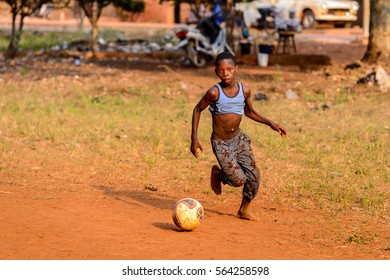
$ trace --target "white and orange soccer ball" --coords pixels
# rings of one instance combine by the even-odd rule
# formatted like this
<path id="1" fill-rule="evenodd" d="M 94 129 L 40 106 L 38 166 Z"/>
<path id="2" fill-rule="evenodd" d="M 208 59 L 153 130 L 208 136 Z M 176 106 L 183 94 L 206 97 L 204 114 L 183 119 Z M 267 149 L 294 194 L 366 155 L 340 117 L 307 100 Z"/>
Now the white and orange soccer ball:
<path id="1" fill-rule="evenodd" d="M 176 202 L 173 209 L 172 218 L 174 222 L 180 229 L 190 231 L 198 227 L 202 220 L 204 215 L 204 211 L 202 205 L 196 200 L 192 198 L 185 198 Z"/>

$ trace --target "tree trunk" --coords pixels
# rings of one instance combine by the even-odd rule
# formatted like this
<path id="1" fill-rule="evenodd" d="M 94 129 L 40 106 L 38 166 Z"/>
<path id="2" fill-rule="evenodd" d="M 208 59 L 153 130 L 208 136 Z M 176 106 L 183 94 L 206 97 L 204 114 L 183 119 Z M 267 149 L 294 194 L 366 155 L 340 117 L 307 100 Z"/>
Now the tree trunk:
<path id="1" fill-rule="evenodd" d="M 390 14 L 390 0 L 370 0 L 370 19 L 369 34 L 367 50 L 362 59 L 362 61 L 370 63 L 376 63 L 379 61 L 390 61 L 390 19 L 388 15 Z"/>
<path id="2" fill-rule="evenodd" d="M 93 1 L 92 3 L 81 3 L 81 7 L 88 19 L 91 25 L 91 38 L 90 45 L 92 52 L 92 58 L 96 58 L 96 55 L 98 51 L 98 22 L 101 12 L 102 7 L 100 7 L 97 1 Z"/>
<path id="3" fill-rule="evenodd" d="M 84 21 L 85 13 L 83 9 L 79 8 L 79 12 L 78 15 L 79 19 L 79 23 L 78 25 L 79 31 L 83 31 L 84 29 Z"/>
<path id="4" fill-rule="evenodd" d="M 231 3 L 227 5 L 225 9 L 226 21 L 226 31 L 227 41 L 230 47 L 234 49 L 234 38 L 235 20 L 234 5 L 234 1 L 231 1 Z"/>
<path id="5" fill-rule="evenodd" d="M 180 11 L 181 7 L 181 0 L 175 0 L 174 3 L 174 23 L 180 23 L 181 21 L 181 15 Z"/>
<path id="6" fill-rule="evenodd" d="M 92 8 L 92 23 L 91 21 L 92 29 L 91 31 L 92 41 L 91 47 L 92 51 L 92 56 L 95 58 L 98 51 L 98 18 L 99 20 L 98 11 L 98 3 L 96 2 L 94 2 Z"/>
<path id="7" fill-rule="evenodd" d="M 17 13 L 12 13 L 12 22 L 11 37 L 7 50 L 6 54 L 6 58 L 11 59 L 16 57 L 19 46 L 20 38 L 22 33 L 23 27 L 24 16 L 20 16 L 19 26 L 17 26 Z"/>

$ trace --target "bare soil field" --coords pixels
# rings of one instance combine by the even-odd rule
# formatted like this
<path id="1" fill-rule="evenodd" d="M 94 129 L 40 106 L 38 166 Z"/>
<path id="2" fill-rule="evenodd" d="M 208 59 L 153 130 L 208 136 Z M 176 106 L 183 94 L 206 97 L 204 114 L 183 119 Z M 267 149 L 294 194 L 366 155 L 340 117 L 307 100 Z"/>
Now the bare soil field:
<path id="1" fill-rule="evenodd" d="M 38 141 L 31 143 L 16 138 L 11 140 L 14 159 L 12 166 L 7 166 L 12 172 L 0 172 L 0 259 L 45 260 L 88 260 L 173 260 L 177 259 L 192 260 L 245 260 L 267 259 L 272 260 L 342 259 L 377 260 L 390 260 L 389 240 L 390 236 L 389 225 L 373 217 L 367 217 L 363 229 L 376 235 L 368 242 L 347 242 L 351 235 L 359 239 L 359 229 L 355 223 L 358 213 L 330 217 L 321 210 L 296 208 L 273 200 L 269 189 L 263 187 L 251 205 L 261 220 L 254 222 L 237 219 L 236 214 L 241 198 L 238 193 L 225 192 L 220 196 L 201 190 L 208 188 L 211 165 L 206 161 L 196 161 L 189 152 L 186 160 L 170 161 L 159 165 L 151 173 L 133 157 L 114 166 L 110 161 L 97 161 L 91 165 L 78 161 L 66 160 L 66 151 L 51 146 L 49 141 Z M 82 84 L 84 78 L 95 77 L 104 79 L 110 69 L 106 87 L 115 88 L 116 81 L 115 76 L 127 76 L 128 83 L 159 83 L 163 86 L 177 79 L 189 86 L 190 101 L 195 105 L 201 94 L 216 81 L 211 66 L 204 69 L 196 69 L 175 63 L 167 64 L 158 61 L 118 60 L 83 63 L 81 67 L 74 66 L 69 59 L 47 59 L 42 57 L 35 59 L 30 58 L 19 58 L 0 72 L 0 84 L 13 79 L 48 80 L 60 75 L 65 83 L 76 75 Z M 341 73 L 344 65 L 361 58 L 366 47 L 358 43 L 344 44 L 334 44 L 298 42 L 299 52 L 330 55 L 334 67 L 339 67 Z M 172 207 L 176 201 L 185 197 L 194 197 L 202 203 L 206 216 L 198 228 L 190 232 L 183 232 L 176 227 L 171 219 Z M 286 83 L 294 83 L 298 80 L 306 83 L 326 86 L 329 80 L 312 72 L 301 72 L 298 67 L 284 67 L 281 74 Z M 240 78 L 250 84 L 276 74 L 276 68 L 239 65 Z M 197 178 L 171 178 L 172 169 L 196 170 Z M 272 177 L 272 169 L 283 169 L 285 166 L 273 166 L 263 170 L 266 161 L 259 164 L 263 176 L 271 184 L 280 179 Z M 25 61 L 30 64 L 30 72 L 26 75 L 20 75 L 20 67 Z M 194 182 L 195 192 L 186 191 L 188 182 Z M 255 149 L 256 157 L 261 158 L 261 149 Z M 190 137 L 190 119 L 186 128 Z M 45 160 L 36 155 L 45 153 Z"/>

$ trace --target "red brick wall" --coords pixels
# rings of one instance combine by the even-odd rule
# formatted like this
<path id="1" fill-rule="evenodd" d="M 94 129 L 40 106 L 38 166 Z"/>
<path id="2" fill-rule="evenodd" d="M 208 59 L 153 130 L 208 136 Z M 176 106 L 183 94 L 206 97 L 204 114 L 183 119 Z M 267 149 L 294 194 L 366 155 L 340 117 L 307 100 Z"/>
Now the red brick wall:
<path id="1" fill-rule="evenodd" d="M 139 22 L 144 22 L 165 23 L 174 23 L 174 11 L 173 2 L 164 2 L 161 4 L 159 4 L 159 0 L 144 0 L 145 4 L 145 11 L 141 14 L 134 17 L 134 21 Z M 189 13 L 189 4 L 181 4 L 181 21 L 184 22 L 187 20 Z"/>
<path id="2" fill-rule="evenodd" d="M 161 23 L 174 23 L 174 11 L 173 2 L 164 2 L 161 4 L 159 4 L 159 0 L 145 0 L 145 11 L 142 13 L 128 18 L 128 21 L 142 22 Z M 59 18 L 68 19 L 74 17 L 74 14 L 71 7 L 65 9 L 53 11 L 49 14 L 49 18 L 54 19 L 61 19 Z M 102 17 L 110 17 L 117 18 L 116 9 L 112 6 L 108 6 L 103 9 Z M 181 21 L 184 22 L 186 21 L 190 13 L 189 4 L 181 4 Z M 0 3 L 0 16 L 10 16 L 9 6 L 4 3 Z"/>

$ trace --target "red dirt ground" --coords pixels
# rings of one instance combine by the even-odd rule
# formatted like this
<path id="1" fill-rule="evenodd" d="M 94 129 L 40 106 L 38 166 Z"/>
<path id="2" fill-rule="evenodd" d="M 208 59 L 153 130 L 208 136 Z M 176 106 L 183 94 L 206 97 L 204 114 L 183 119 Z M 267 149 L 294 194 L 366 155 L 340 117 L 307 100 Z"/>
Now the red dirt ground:
<path id="1" fill-rule="evenodd" d="M 131 180 L 131 174 L 110 174 L 105 177 L 96 176 L 89 168 L 66 166 L 53 162 L 38 166 L 33 166 L 27 161 L 33 156 L 26 152 L 26 162 L 19 162 L 19 168 L 26 170 L 12 178 L 1 178 L 0 191 L 1 259 L 131 259 L 160 259 L 164 260 L 179 259 L 202 259 L 207 260 L 232 259 L 389 259 L 389 252 L 383 249 L 386 245 L 382 238 L 365 245 L 345 242 L 354 226 L 353 216 L 342 218 L 336 221 L 332 221 L 319 211 L 300 210 L 283 207 L 271 201 L 266 190 L 262 189 L 257 199 L 252 202 L 252 207 L 260 217 L 260 221 L 254 222 L 241 220 L 235 217 L 236 211 L 240 201 L 240 195 L 224 194 L 219 197 L 212 195 L 196 195 L 205 208 L 205 217 L 201 225 L 192 232 L 181 232 L 171 220 L 171 208 L 178 199 L 188 196 L 180 190 L 156 191 L 145 190 L 144 183 Z M 366 231 L 371 229 L 380 236 L 388 236 L 385 225 L 374 228 L 374 224 L 368 221 Z M 170 183 L 167 177 L 147 180 L 155 187 Z M 133 173 L 138 170 L 130 169 Z"/>
<path id="2" fill-rule="evenodd" d="M 56 156 L 51 156 L 44 163 L 38 162 L 31 148 L 22 143 L 14 143 L 14 149 L 24 156 L 15 163 L 13 176 L 6 176 L 0 171 L 0 259 L 20 259 L 24 260 L 39 259 L 86 259 L 147 260 L 200 259 L 204 260 L 233 259 L 241 260 L 276 259 L 284 260 L 295 259 L 389 259 L 388 241 L 389 237 L 388 225 L 380 225 L 368 218 L 365 230 L 374 229 L 379 237 L 366 244 L 360 244 L 345 241 L 355 230 L 354 216 L 339 217 L 333 220 L 320 211 L 302 210 L 285 207 L 271 200 L 267 189 L 261 189 L 258 198 L 253 201 L 252 206 L 261 218 L 258 222 L 243 221 L 235 217 L 241 197 L 236 194 L 227 193 L 217 197 L 211 194 L 196 197 L 205 207 L 205 218 L 201 225 L 193 232 L 181 232 L 173 223 L 171 217 L 172 206 L 179 199 L 189 195 L 174 186 L 161 190 L 170 183 L 168 170 L 162 170 L 146 182 L 133 179 L 132 174 L 142 171 L 135 165 L 122 166 L 127 172 L 120 171 L 109 173 L 95 171 L 104 168 L 104 162 L 91 166 L 74 165 L 70 162 L 56 162 Z M 340 57 L 340 46 L 334 45 L 328 47 L 328 54 L 341 63 L 358 59 L 364 51 L 364 46 L 356 46 L 352 48 L 355 52 L 354 56 Z M 195 71 L 201 79 L 210 75 L 205 71 L 186 68 L 177 73 L 184 78 L 190 71 Z M 250 73 L 269 70 L 242 66 L 241 71 Z M 156 75 L 147 71 L 147 64 L 136 72 L 141 75 Z M 159 190 L 154 192 L 145 188 L 146 183 L 158 186 Z M 12 78 L 7 74 L 2 74 L 3 79 Z M 208 184 L 207 176 L 202 180 Z M 262 176 L 269 176 L 266 170 Z M 45 146 L 36 148 L 43 150 Z"/>

